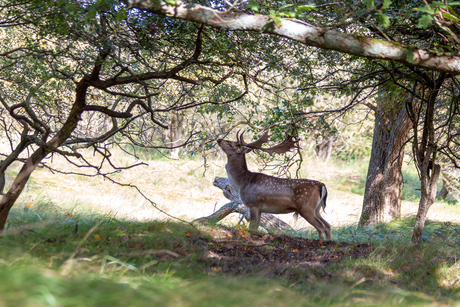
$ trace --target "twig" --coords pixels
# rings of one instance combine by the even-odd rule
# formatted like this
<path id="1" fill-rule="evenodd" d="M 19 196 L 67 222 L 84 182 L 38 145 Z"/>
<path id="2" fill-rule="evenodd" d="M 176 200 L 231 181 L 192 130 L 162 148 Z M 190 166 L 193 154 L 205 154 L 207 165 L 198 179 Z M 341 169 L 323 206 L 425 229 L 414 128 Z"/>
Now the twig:
<path id="1" fill-rule="evenodd" d="M 460 281 L 460 276 L 456 276 L 449 284 L 448 287 L 452 287 L 459 279 Z"/>

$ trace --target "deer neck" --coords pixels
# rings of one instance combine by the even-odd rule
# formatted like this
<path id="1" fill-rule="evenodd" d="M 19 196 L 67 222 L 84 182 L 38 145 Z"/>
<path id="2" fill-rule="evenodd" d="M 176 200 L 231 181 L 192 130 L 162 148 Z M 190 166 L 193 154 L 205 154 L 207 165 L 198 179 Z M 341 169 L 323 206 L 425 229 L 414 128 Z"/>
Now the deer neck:
<path id="1" fill-rule="evenodd" d="M 228 158 L 228 161 L 225 167 L 226 169 L 229 181 L 232 187 L 239 193 L 241 187 L 247 179 L 252 173 L 248 170 L 246 160 L 244 154 L 236 154 Z"/>

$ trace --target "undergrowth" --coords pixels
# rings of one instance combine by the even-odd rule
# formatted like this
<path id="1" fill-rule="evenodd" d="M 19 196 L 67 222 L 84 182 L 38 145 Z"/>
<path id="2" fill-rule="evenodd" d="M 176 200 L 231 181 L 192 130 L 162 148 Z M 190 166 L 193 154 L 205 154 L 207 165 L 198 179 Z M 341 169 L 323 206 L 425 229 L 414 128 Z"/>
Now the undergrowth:
<path id="1" fill-rule="evenodd" d="M 460 303 L 459 290 L 460 224 L 427 221 L 423 235 L 423 242 L 417 246 L 411 246 L 410 241 L 414 218 L 407 218 L 400 221 L 363 228 L 351 226 L 333 229 L 333 241 L 357 244 L 370 243 L 374 251 L 365 258 L 347 259 L 324 266 L 303 266 L 287 268 L 286 273 L 270 280 L 261 273 L 249 276 L 225 273 L 207 265 L 202 260 L 213 234 L 220 226 L 202 226 L 164 221 L 145 223 L 128 221 L 88 212 L 60 212 L 44 201 L 41 206 L 14 209 L 9 219 L 9 227 L 0 244 L 0 306 L 157 306 L 235 306 L 240 305 L 263 306 L 390 306 L 401 305 L 412 306 L 455 305 Z M 311 231 L 293 235 L 316 238 L 316 234 Z"/>

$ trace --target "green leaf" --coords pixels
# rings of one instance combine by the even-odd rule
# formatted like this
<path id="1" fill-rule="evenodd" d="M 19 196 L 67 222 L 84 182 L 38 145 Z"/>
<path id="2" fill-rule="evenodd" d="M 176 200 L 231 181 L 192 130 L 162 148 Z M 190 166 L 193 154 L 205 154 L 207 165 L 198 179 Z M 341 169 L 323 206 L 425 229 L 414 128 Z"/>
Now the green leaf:
<path id="1" fill-rule="evenodd" d="M 277 27 L 278 25 L 278 28 L 281 24 L 281 18 L 278 16 L 273 16 L 273 20 Z"/>
<path id="2" fill-rule="evenodd" d="M 389 16 L 385 14 L 379 13 L 379 25 L 380 25 L 384 28 L 386 29 L 387 28 L 391 25 L 390 21 Z"/>
<path id="3" fill-rule="evenodd" d="M 421 7 L 413 9 L 415 10 L 429 14 L 433 15 L 434 13 L 435 15 L 435 10 L 431 8 L 425 7 Z"/>
<path id="4" fill-rule="evenodd" d="M 366 3 L 367 8 L 372 8 L 375 4 L 375 0 L 364 0 L 365 5 Z"/>
<path id="5" fill-rule="evenodd" d="M 428 27 L 431 23 L 433 19 L 433 17 L 429 15 L 423 15 L 418 21 L 417 27 L 424 29 Z"/>
<path id="6" fill-rule="evenodd" d="M 414 63 L 413 58 L 414 60 L 414 55 L 413 51 L 409 49 L 405 49 L 406 53 L 406 60 L 410 63 Z"/>
<path id="7" fill-rule="evenodd" d="M 87 15 L 86 18 L 88 20 L 90 20 L 94 18 L 96 14 L 97 13 L 93 10 L 90 10 Z"/>
<path id="8" fill-rule="evenodd" d="M 444 2 L 436 1 L 432 1 L 431 4 L 431 6 L 436 7 L 444 7 L 445 5 L 445 3 Z"/>
<path id="9" fill-rule="evenodd" d="M 460 18 L 460 15 L 457 14 L 449 4 L 448 8 L 450 13 L 454 16 L 458 18 Z"/>
<path id="10" fill-rule="evenodd" d="M 381 10 L 382 9 L 388 9 L 389 7 L 392 3 L 392 1 L 390 0 L 384 0 L 382 6 Z"/>
<path id="11" fill-rule="evenodd" d="M 288 4 L 283 6 L 279 9 L 282 10 L 286 8 L 291 7 L 295 4 Z"/>
<path id="12" fill-rule="evenodd" d="M 310 4 L 306 5 L 300 5 L 296 8 L 296 12 L 301 13 L 311 11 L 315 9 L 316 7 L 316 5 L 314 4 Z"/>
<path id="13" fill-rule="evenodd" d="M 444 18 L 452 21 L 458 22 L 460 19 L 460 18 L 457 17 L 449 13 L 443 13 Z"/>
<path id="14" fill-rule="evenodd" d="M 293 18 L 295 18 L 297 14 L 295 11 L 288 11 L 286 12 L 281 12 L 277 15 L 282 16 Z"/>
<path id="15" fill-rule="evenodd" d="M 167 5 L 176 6 L 178 5 L 178 2 L 175 0 L 165 0 L 165 1 Z"/>
<path id="16" fill-rule="evenodd" d="M 118 10 L 120 11 L 117 11 L 116 16 L 116 21 L 119 22 L 127 17 L 126 11 L 122 10 Z"/>
<path id="17" fill-rule="evenodd" d="M 257 1 L 250 0 L 252 1 L 249 1 L 247 5 L 249 9 L 253 10 L 254 11 L 258 11 L 259 9 L 259 5 Z"/>

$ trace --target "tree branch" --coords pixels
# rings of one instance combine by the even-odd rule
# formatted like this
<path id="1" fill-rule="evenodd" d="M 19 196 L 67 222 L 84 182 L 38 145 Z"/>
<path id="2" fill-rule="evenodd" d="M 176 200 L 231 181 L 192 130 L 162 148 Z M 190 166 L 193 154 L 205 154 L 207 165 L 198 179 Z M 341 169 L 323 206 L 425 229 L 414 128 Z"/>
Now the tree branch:
<path id="1" fill-rule="evenodd" d="M 181 1 L 175 6 L 168 5 L 165 1 L 155 0 L 122 0 L 129 8 L 133 7 L 151 12 L 155 14 L 199 23 L 223 30 L 240 31 L 248 31 L 271 34 L 287 38 L 307 45 L 336 51 L 362 57 L 399 62 L 407 66 L 412 66 L 455 74 L 460 74 L 460 57 L 451 55 L 439 55 L 430 51 L 396 43 L 362 36 L 344 33 L 326 28 L 316 27 L 295 19 L 283 19 L 278 26 L 267 16 L 258 14 L 254 15 L 240 12 L 221 11 L 197 4 L 188 4 Z"/>

